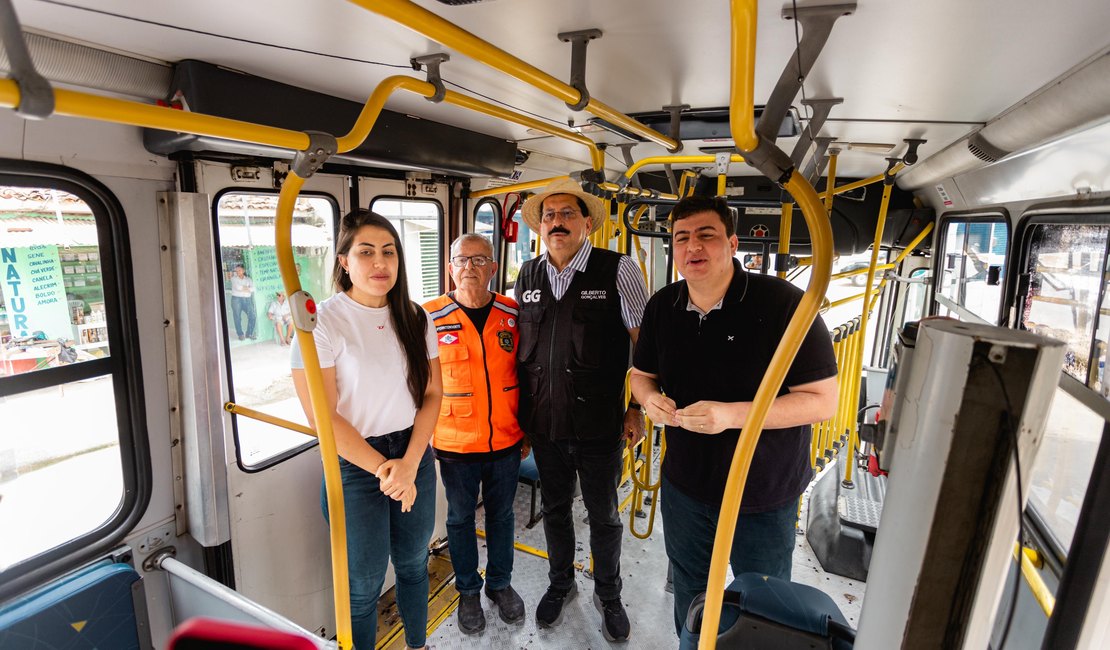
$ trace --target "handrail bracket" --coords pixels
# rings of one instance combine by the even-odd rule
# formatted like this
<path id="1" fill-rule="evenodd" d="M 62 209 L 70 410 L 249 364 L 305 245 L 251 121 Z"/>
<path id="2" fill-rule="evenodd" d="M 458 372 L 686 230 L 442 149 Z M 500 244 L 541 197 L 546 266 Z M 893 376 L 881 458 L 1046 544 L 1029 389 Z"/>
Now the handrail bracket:
<path id="1" fill-rule="evenodd" d="M 602 31 L 595 28 L 558 33 L 559 40 L 572 43 L 570 86 L 580 92 L 579 102 L 573 104 L 566 102 L 567 107 L 575 112 L 585 110 L 590 101 L 590 96 L 585 81 L 586 51 L 589 41 L 602 37 Z"/>
<path id="2" fill-rule="evenodd" d="M 415 72 L 426 68 L 427 80 L 437 91 L 431 96 L 426 98 L 429 102 L 437 103 L 442 102 L 446 96 L 446 89 L 440 74 L 440 64 L 450 60 L 450 56 L 445 53 L 434 53 L 410 59 L 410 63 Z"/>

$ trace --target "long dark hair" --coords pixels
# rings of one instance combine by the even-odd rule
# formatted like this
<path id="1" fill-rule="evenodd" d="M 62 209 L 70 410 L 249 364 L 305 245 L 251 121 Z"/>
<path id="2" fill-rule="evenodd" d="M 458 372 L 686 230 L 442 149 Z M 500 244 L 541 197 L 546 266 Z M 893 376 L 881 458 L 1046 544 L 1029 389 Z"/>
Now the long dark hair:
<path id="1" fill-rule="evenodd" d="M 422 407 L 430 375 L 426 337 L 427 320 L 423 308 L 411 301 L 408 293 L 405 258 L 402 245 L 396 229 L 388 219 L 367 209 L 357 209 L 342 217 L 336 248 L 336 258 L 334 262 L 333 275 L 337 291 L 348 292 L 354 284 L 339 262 L 339 256 L 348 254 L 356 234 L 362 227 L 371 226 L 385 230 L 391 235 L 396 246 L 398 265 L 398 271 L 395 284 L 386 294 L 392 323 L 407 362 L 408 373 L 408 388 L 418 409 Z"/>

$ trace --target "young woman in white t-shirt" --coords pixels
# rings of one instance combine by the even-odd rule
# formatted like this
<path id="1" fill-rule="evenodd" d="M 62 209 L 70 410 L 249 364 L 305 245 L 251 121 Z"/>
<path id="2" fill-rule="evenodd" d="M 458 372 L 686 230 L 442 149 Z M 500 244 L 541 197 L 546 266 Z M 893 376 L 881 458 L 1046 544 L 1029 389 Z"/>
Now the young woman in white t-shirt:
<path id="1" fill-rule="evenodd" d="M 346 517 L 353 636 L 356 649 L 376 647 L 377 605 L 390 558 L 395 568 L 398 607 L 404 624 L 407 647 L 425 647 L 428 589 L 427 548 L 435 523 L 436 476 L 429 444 L 439 412 L 442 392 L 435 327 L 427 312 L 409 299 L 403 252 L 396 230 L 387 219 L 368 210 L 356 210 L 342 218 L 334 270 L 337 294 L 319 304 L 315 338 L 340 461 Z M 309 420 L 314 420 L 298 347 L 292 347 L 293 382 Z M 321 486 L 321 505 L 327 518 L 326 494 Z"/>

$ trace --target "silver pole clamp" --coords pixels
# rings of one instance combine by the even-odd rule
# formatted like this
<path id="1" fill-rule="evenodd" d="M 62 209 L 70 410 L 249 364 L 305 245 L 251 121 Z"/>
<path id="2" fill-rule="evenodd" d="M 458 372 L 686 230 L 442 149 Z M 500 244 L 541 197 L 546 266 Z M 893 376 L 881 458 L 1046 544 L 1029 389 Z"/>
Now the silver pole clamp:
<path id="1" fill-rule="evenodd" d="M 10 66 L 10 77 L 18 84 L 20 96 L 19 104 L 15 109 L 17 114 L 24 118 L 40 120 L 51 116 L 55 109 L 55 101 L 54 92 L 49 81 L 36 70 L 24 40 L 20 24 L 11 0 L 0 0 L 0 35 Z"/>
<path id="2" fill-rule="evenodd" d="M 574 111 L 581 111 L 585 109 L 591 100 L 585 81 L 586 51 L 589 41 L 602 36 L 602 31 L 596 28 L 559 33 L 557 37 L 562 41 L 572 43 L 571 69 L 570 85 L 580 92 L 580 100 L 574 104 L 567 102 L 567 107 Z"/>
<path id="3" fill-rule="evenodd" d="M 413 70 L 419 71 L 426 67 L 427 81 L 435 87 L 436 91 L 434 95 L 426 98 L 429 101 L 436 103 L 442 102 L 446 95 L 446 89 L 440 74 L 440 64 L 450 60 L 449 54 L 443 53 L 435 53 L 409 59 Z"/>
<path id="4" fill-rule="evenodd" d="M 310 138 L 309 146 L 296 154 L 290 166 L 290 170 L 301 178 L 306 179 L 314 175 L 327 160 L 337 152 L 337 139 L 332 135 L 327 133 L 314 131 L 304 131 Z"/>

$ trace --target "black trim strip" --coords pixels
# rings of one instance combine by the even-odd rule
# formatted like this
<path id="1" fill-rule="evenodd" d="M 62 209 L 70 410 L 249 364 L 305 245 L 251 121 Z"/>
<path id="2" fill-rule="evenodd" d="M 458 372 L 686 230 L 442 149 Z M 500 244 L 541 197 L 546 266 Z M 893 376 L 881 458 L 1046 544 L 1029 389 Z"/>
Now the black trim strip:
<path id="1" fill-rule="evenodd" d="M 110 357 L 105 357 L 41 370 L 33 371 L 12 376 L 0 377 L 0 395 L 11 396 L 58 385 L 112 374 L 116 365 Z"/>
<path id="2" fill-rule="evenodd" d="M 88 203 L 96 220 L 110 349 L 116 353 L 103 362 L 111 371 L 115 399 L 123 484 L 120 506 L 112 517 L 97 528 L 54 548 L 15 564 L 0 574 L 0 603 L 106 553 L 121 542 L 139 521 L 149 502 L 153 490 L 137 319 L 135 308 L 132 259 L 125 213 L 122 206 L 111 191 L 92 176 L 71 168 L 50 164 L 0 158 L 0 183 L 26 187 L 50 187 L 68 192 Z M 56 379 L 72 377 L 70 368 L 58 368 L 62 373 L 41 374 Z"/>

